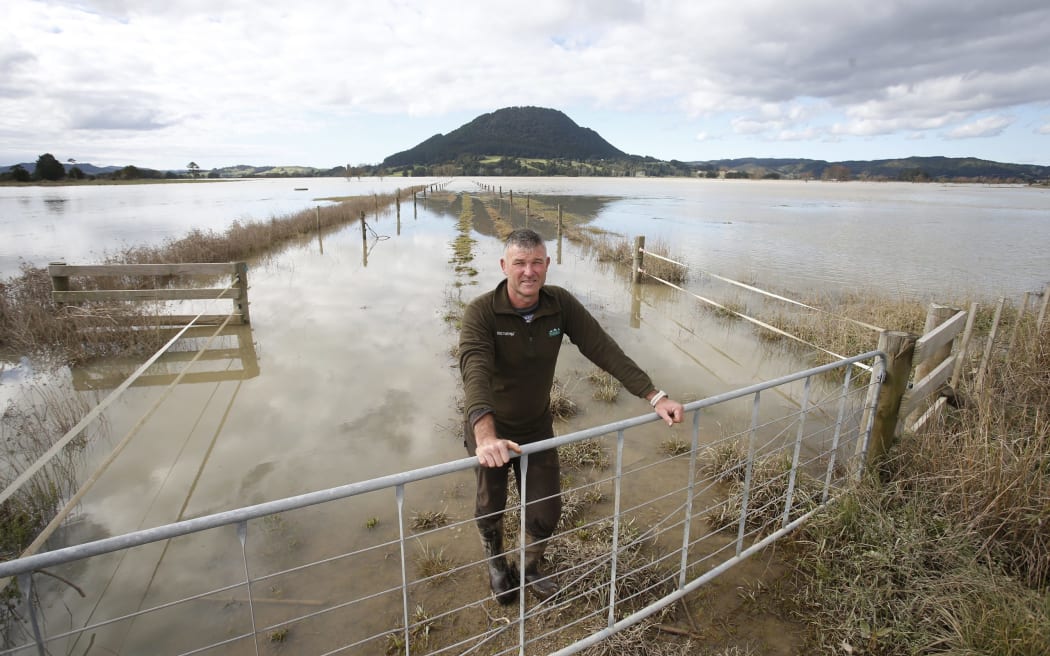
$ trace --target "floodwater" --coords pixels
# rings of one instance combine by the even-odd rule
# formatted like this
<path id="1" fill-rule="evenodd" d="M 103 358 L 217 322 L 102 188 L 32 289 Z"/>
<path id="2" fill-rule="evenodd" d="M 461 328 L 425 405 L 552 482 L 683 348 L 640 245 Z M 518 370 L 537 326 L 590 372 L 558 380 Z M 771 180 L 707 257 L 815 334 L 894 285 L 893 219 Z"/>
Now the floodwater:
<path id="1" fill-rule="evenodd" d="M 862 289 L 941 300 L 970 296 L 1019 298 L 1023 292 L 1040 290 L 1050 280 L 1050 189 L 1010 185 L 951 185 L 895 183 L 593 178 L 485 178 L 480 181 L 496 190 L 539 196 L 587 211 L 597 227 L 623 234 L 663 240 L 686 263 L 698 269 L 795 291 Z M 0 187 L 0 278 L 14 274 L 21 260 L 40 266 L 52 261 L 91 262 L 126 245 L 156 244 L 195 228 L 223 230 L 236 220 L 263 220 L 320 204 L 317 198 L 387 192 L 436 179 L 312 178 L 114 186 Z M 471 180 L 453 180 L 450 191 L 472 191 L 478 188 Z"/>
<path id="2" fill-rule="evenodd" d="M 365 240 L 358 224 L 295 245 L 251 265 L 249 277 L 252 325 L 226 334 L 209 347 L 219 355 L 193 365 L 183 385 L 165 388 L 189 358 L 155 367 L 144 385 L 130 388 L 105 414 L 105 427 L 82 454 L 84 480 L 126 439 L 130 440 L 79 505 L 74 519 L 50 546 L 72 544 L 462 458 L 454 329 L 448 311 L 499 282 L 500 242 L 480 215 L 471 230 L 474 276 L 455 267 L 454 246 L 461 235 L 460 208 L 467 193 L 480 193 L 472 183 L 457 181 L 447 189 L 460 199 L 403 204 L 400 221 L 390 212 L 371 218 Z M 901 245 L 938 233 L 958 206 L 930 209 L 906 187 L 857 187 L 853 185 L 729 183 L 733 193 L 716 201 L 702 193 L 722 189 L 713 182 L 682 192 L 678 182 L 630 186 L 647 192 L 627 194 L 611 181 L 595 181 L 591 195 L 572 195 L 572 181 L 485 180 L 558 203 L 593 227 L 665 239 L 692 264 L 725 273 L 787 282 L 790 268 L 774 249 L 809 241 L 807 268 L 794 271 L 800 281 L 872 286 L 862 249 L 846 250 L 825 208 L 841 208 L 850 231 L 874 221 L 860 194 L 871 193 L 887 218 L 908 206 L 923 210 L 894 236 Z M 751 330 L 711 317 L 685 295 L 647 284 L 634 304 L 629 282 L 576 244 L 551 242 L 550 283 L 570 288 L 659 386 L 686 402 L 804 369 L 808 363 L 759 343 Z M 188 589 L 234 582 L 244 575 L 239 546 L 231 529 L 101 558 L 62 570 L 88 594 L 85 600 L 58 583 L 44 581 L 51 631 L 84 625 L 178 597 Z M 397 509 L 389 492 L 250 523 L 247 552 L 255 575 L 290 565 L 335 556 L 397 536 Z M 1047 275 L 1045 244 L 1050 242 L 1044 190 L 966 187 L 958 193 L 987 205 L 996 220 L 965 219 L 973 232 L 966 240 L 1016 253 L 992 287 L 1022 292 Z M 342 568 L 336 563 L 322 579 L 285 577 L 263 584 L 252 592 L 270 599 L 268 620 L 276 623 L 291 606 L 297 612 L 397 583 L 396 545 Z M 449 537 L 449 553 L 464 563 L 479 556 L 470 500 L 473 478 L 466 472 L 410 490 L 407 511 L 445 509 L 453 521 L 468 521 Z M 557 373 L 584 412 L 556 429 L 562 433 L 644 413 L 646 404 L 622 392 L 614 404 L 592 402 L 586 376 L 593 368 L 567 343 Z M 123 622 L 97 632 L 97 647 L 138 654 L 145 645 L 181 645 L 166 617 Z M 62 382 L 96 403 L 138 364 L 112 361 L 64 373 Z M 245 607 L 212 600 L 192 607 L 195 625 L 221 638 L 244 631 Z M 627 455 L 630 462 L 654 458 L 662 438 L 688 439 L 688 431 L 650 426 Z M 310 654 L 347 643 L 350 637 L 297 630 L 298 646 Z M 457 579 L 454 595 L 485 593 L 480 571 Z M 1005 246 L 991 237 L 986 223 L 1015 230 Z M 705 435 L 718 435 L 732 418 L 715 416 L 704 427 Z M 930 272 L 945 261 L 937 258 L 894 270 Z M 690 224 L 685 215 L 710 203 L 709 219 Z M 918 289 L 919 280 L 897 277 L 889 285 Z M 775 222 L 780 214 L 796 218 L 791 229 Z M 398 617 L 380 616 L 367 620 L 386 627 Z M 153 239 L 165 239 L 167 227 L 149 232 Z M 197 186 L 217 190 L 238 182 Z M 981 289 L 976 277 L 959 284 Z M 75 210 L 55 221 L 76 221 Z M 827 232 L 829 251 L 816 240 Z M 955 193 L 930 187 L 926 195 Z M 535 224 L 551 236 L 551 222 Z M 679 250 L 687 235 L 695 247 Z M 80 255 L 110 246 L 106 240 Z M 792 408 L 786 397 L 772 403 Z"/>

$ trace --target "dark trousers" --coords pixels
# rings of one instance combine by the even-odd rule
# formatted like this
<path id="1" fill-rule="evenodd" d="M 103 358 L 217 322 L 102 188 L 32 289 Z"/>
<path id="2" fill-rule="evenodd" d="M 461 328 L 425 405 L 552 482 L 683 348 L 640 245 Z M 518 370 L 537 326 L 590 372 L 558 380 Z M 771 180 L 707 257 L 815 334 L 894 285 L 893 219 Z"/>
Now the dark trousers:
<path id="1" fill-rule="evenodd" d="M 555 448 L 528 455 L 527 488 L 523 496 L 521 488 L 521 457 L 514 458 L 506 465 L 496 468 L 478 466 L 476 470 L 477 488 L 475 518 L 483 538 L 490 539 L 496 536 L 502 536 L 502 521 L 507 499 L 509 473 L 513 468 L 516 487 L 520 497 L 526 500 L 525 517 L 525 526 L 527 534 L 537 541 L 545 540 L 553 535 L 561 516 L 562 504 L 560 492 L 560 472 L 558 456 Z M 465 445 L 469 454 L 475 456 L 476 446 L 471 425 L 465 427 Z"/>

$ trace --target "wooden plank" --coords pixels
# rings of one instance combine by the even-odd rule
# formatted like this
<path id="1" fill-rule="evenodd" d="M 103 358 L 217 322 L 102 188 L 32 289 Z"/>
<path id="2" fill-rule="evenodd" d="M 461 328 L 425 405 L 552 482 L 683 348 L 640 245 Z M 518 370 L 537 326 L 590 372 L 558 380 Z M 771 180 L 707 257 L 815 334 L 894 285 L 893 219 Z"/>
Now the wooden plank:
<path id="1" fill-rule="evenodd" d="M 916 432 L 920 430 L 932 419 L 938 416 L 942 413 L 947 401 L 945 397 L 941 396 L 926 410 L 910 428 L 911 432 Z"/>
<path id="2" fill-rule="evenodd" d="M 172 326 L 185 326 L 197 317 L 196 326 L 216 326 L 222 324 L 229 315 L 209 314 L 199 315 L 190 315 L 132 315 L 120 317 L 121 325 L 115 327 L 113 318 L 104 316 L 78 316 L 75 320 L 79 325 L 88 326 L 98 326 L 113 330 L 137 328 L 154 328 L 164 330 Z M 230 325 L 242 323 L 240 315 L 234 314 L 230 321 Z M 214 330 L 207 330 L 207 336 L 213 334 Z"/>
<path id="3" fill-rule="evenodd" d="M 174 264 L 124 264 L 102 265 L 82 265 L 52 264 L 48 266 L 49 274 L 53 277 L 86 276 L 111 276 L 128 275 L 151 276 L 184 275 L 199 275 L 203 276 L 232 275 L 236 272 L 235 263 L 178 263 Z"/>
<path id="4" fill-rule="evenodd" d="M 983 389 L 983 383 L 986 372 L 989 365 L 998 331 L 1006 299 L 1001 297 L 998 303 L 995 311 L 991 328 L 986 340 L 984 352 L 980 363 L 976 386 L 978 390 Z"/>
<path id="5" fill-rule="evenodd" d="M 217 288 L 200 288 L 198 289 L 158 289 L 136 290 L 96 290 L 74 291 L 52 291 L 53 299 L 57 302 L 75 303 L 87 301 L 108 300 L 136 301 L 165 300 L 174 300 L 239 299 L 242 291 L 238 288 L 221 289 Z"/>
<path id="6" fill-rule="evenodd" d="M 948 357 L 940 365 L 924 378 L 914 384 L 912 388 L 905 394 L 901 404 L 902 408 L 901 415 L 906 417 L 916 410 L 921 403 L 931 395 L 938 392 L 949 378 L 954 367 L 955 357 Z"/>
<path id="7" fill-rule="evenodd" d="M 183 375 L 180 384 L 214 383 L 219 382 L 245 380 L 255 377 L 259 372 L 257 368 L 253 370 L 226 370 L 222 371 L 187 373 Z M 127 377 L 113 376 L 94 378 L 74 374 L 73 378 L 74 388 L 78 390 L 107 389 L 114 388 L 121 384 Z M 178 376 L 178 374 L 141 375 L 130 387 L 166 386 L 171 384 Z"/>
<path id="8" fill-rule="evenodd" d="M 951 379 L 950 386 L 957 391 L 962 373 L 962 368 L 969 359 L 968 352 L 973 333 L 973 328 L 979 306 L 977 302 L 972 302 L 968 314 L 963 336 L 956 354 L 956 362 Z"/>
<path id="9" fill-rule="evenodd" d="M 965 323 L 967 314 L 965 311 L 959 311 L 949 319 L 932 330 L 917 341 L 914 362 L 922 363 L 929 355 L 937 352 L 937 350 L 951 342 L 962 329 Z"/>

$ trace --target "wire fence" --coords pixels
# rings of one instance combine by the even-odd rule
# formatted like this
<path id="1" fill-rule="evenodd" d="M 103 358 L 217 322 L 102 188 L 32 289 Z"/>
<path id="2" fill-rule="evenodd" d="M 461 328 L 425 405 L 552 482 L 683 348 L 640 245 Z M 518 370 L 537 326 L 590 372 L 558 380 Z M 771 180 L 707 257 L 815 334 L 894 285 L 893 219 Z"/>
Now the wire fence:
<path id="1" fill-rule="evenodd" d="M 656 259 L 661 265 L 657 271 L 649 271 L 641 267 L 640 259 L 637 273 L 685 294 L 706 305 L 714 308 L 723 313 L 734 316 L 781 337 L 789 339 L 841 360 L 848 356 L 837 353 L 732 307 L 696 293 L 657 275 L 661 269 L 669 267 L 671 273 L 689 271 L 689 265 L 640 247 L 637 254 L 641 257 Z M 698 270 L 694 273 L 781 303 L 815 313 L 843 323 L 849 323 L 874 333 L 881 333 L 884 329 L 868 323 L 833 313 L 797 300 L 707 271 Z M 857 363 L 858 367 L 870 371 L 863 363 Z"/>
<path id="2" fill-rule="evenodd" d="M 790 531 L 831 500 L 861 472 L 879 386 L 855 374 L 854 363 L 884 367 L 884 354 L 873 352 L 686 404 L 687 424 L 671 431 L 652 413 L 524 446 L 522 480 L 527 488 L 529 455 L 558 447 L 563 469 L 563 515 L 547 553 L 548 569 L 556 572 L 561 591 L 541 602 L 519 587 L 517 604 L 502 606 L 489 595 L 486 566 L 473 517 L 474 459 L 470 458 L 192 519 L 0 563 L 0 577 L 16 576 L 22 596 L 18 624 L 0 654 L 88 653 L 223 654 L 299 653 L 484 654 L 580 653 L 617 639 L 623 629 L 658 616 L 673 604 Z M 509 560 L 524 563 L 524 517 L 516 496 L 504 516 Z M 783 404 L 782 397 L 802 398 L 801 406 Z"/>

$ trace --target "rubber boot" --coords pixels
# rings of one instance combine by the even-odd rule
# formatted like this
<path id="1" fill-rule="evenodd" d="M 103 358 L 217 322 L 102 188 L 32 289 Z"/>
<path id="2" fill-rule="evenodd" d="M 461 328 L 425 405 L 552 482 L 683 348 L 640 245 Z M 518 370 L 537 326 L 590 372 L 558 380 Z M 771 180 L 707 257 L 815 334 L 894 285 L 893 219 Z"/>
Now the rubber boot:
<path id="1" fill-rule="evenodd" d="M 544 554 L 547 544 L 546 540 L 536 541 L 530 535 L 525 548 L 525 566 L 524 579 L 528 590 L 539 600 L 546 600 L 559 592 L 560 588 L 554 574 L 544 574 L 541 569 Z"/>
<path id="2" fill-rule="evenodd" d="M 491 589 L 498 602 L 502 605 L 508 605 L 515 602 L 518 598 L 519 573 L 516 566 L 508 562 L 503 553 L 503 542 L 502 535 L 498 532 L 487 535 L 482 533 L 482 542 L 487 561 Z"/>

